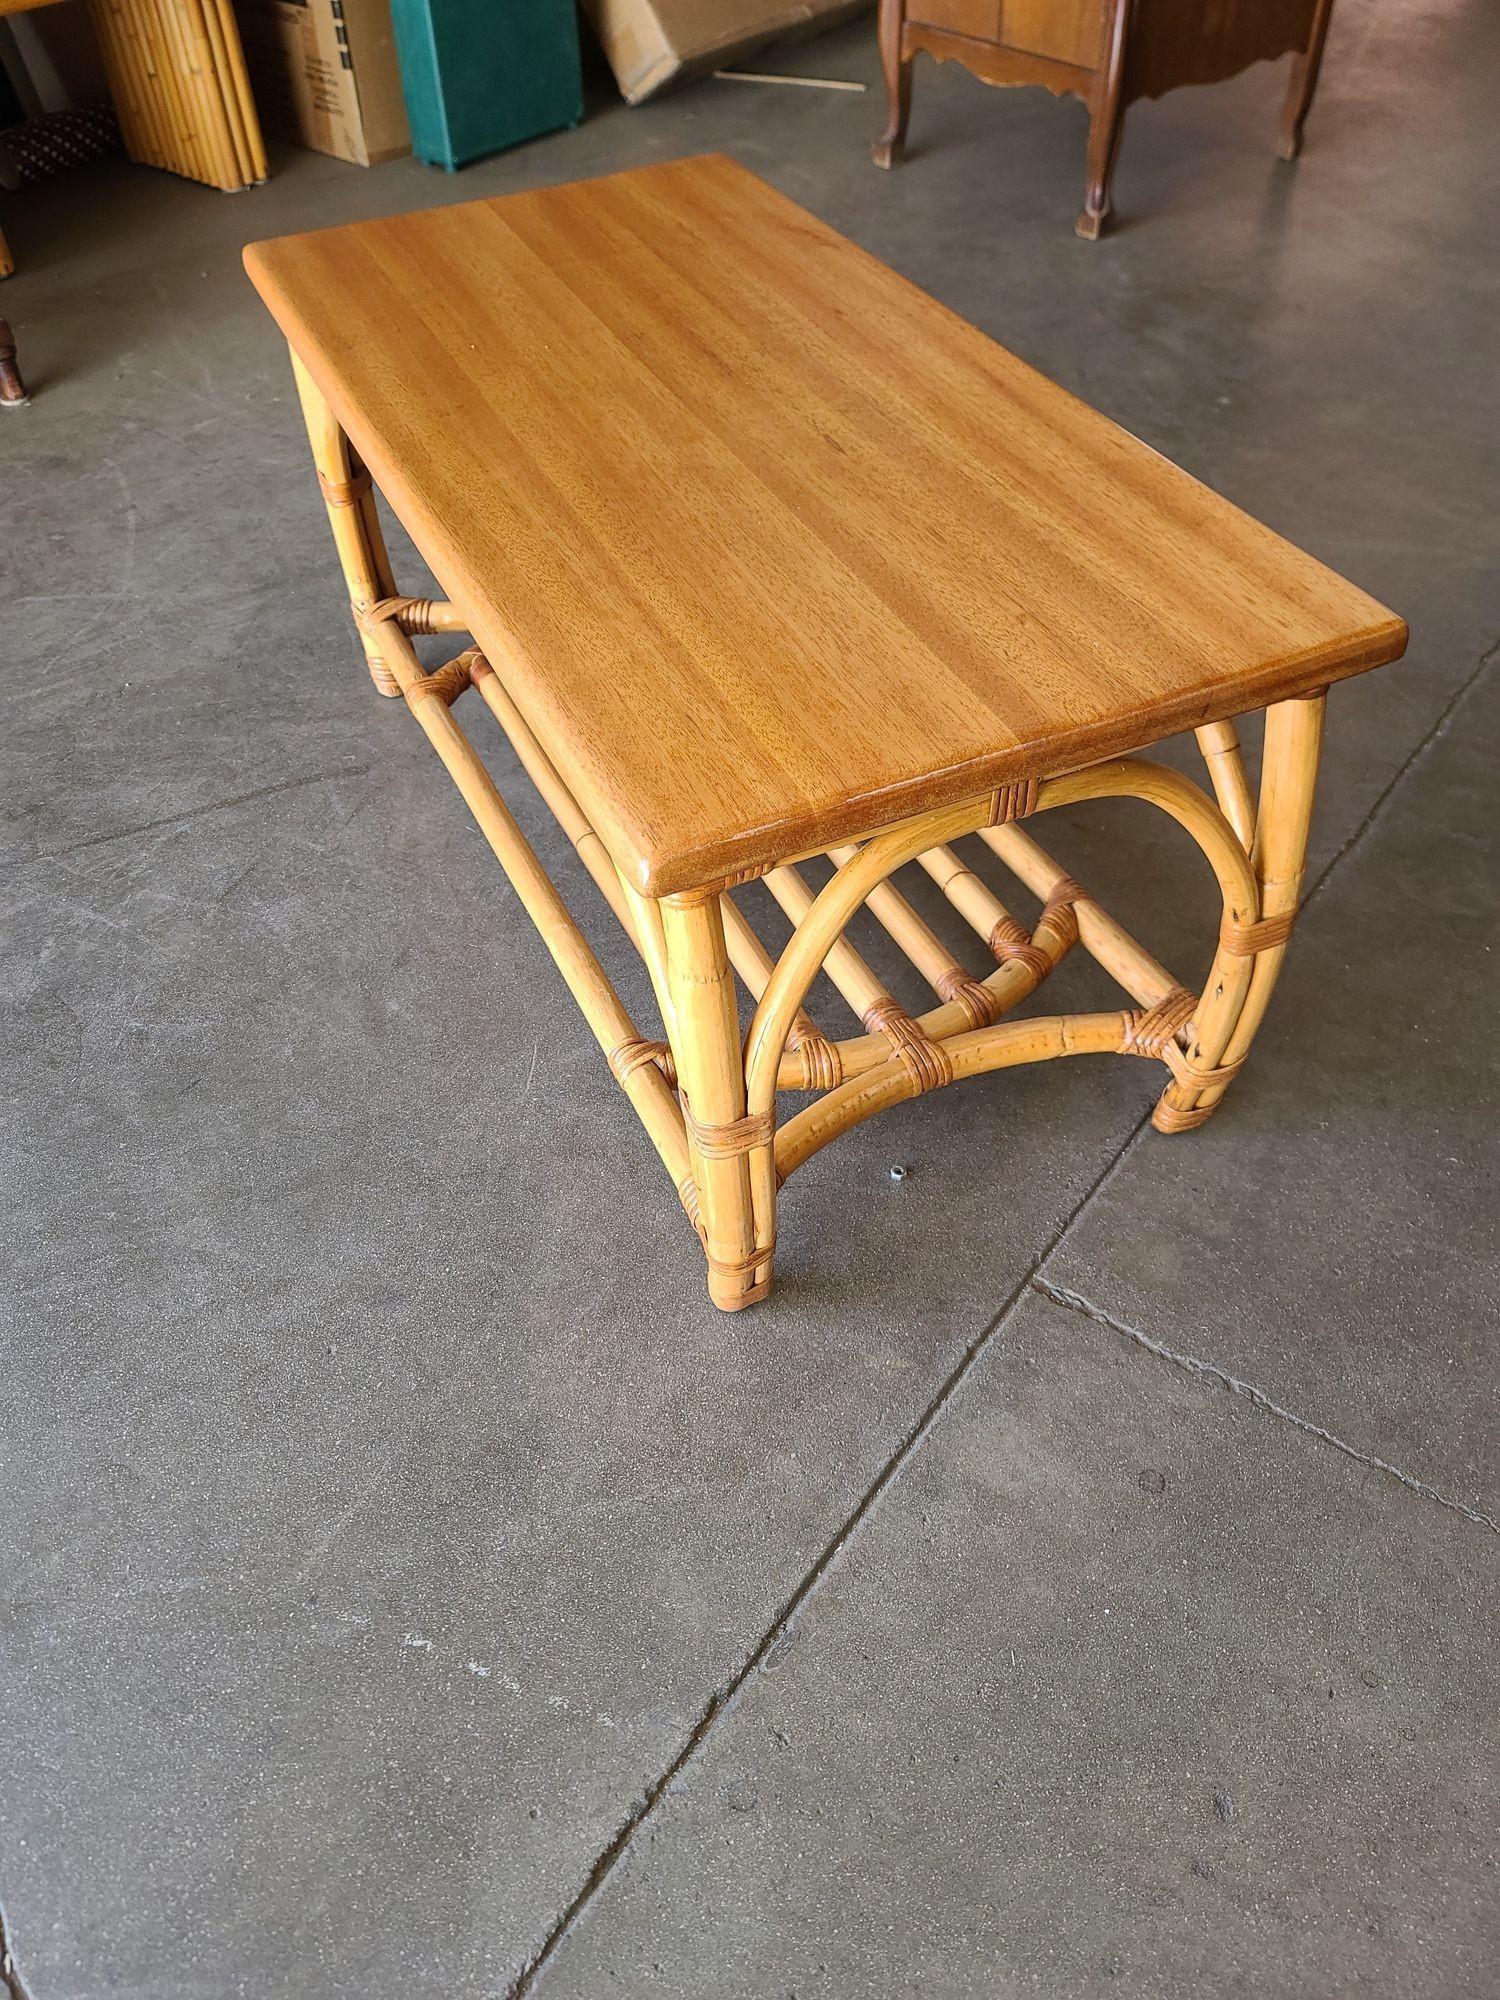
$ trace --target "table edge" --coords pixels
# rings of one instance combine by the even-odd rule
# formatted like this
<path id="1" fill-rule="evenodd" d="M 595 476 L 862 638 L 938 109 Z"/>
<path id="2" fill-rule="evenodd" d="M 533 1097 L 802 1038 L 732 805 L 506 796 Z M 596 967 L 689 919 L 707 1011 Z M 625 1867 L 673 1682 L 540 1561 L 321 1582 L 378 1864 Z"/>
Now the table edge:
<path id="1" fill-rule="evenodd" d="M 603 827 L 597 828 L 617 865 L 642 895 L 657 898 L 750 880 L 785 860 L 870 835 L 897 821 L 983 796 L 998 785 L 1057 776 L 1112 757 L 1144 754 L 1174 735 L 1202 725 L 1256 713 L 1283 700 L 1318 694 L 1340 681 L 1399 660 L 1406 651 L 1410 630 L 1396 615 L 1334 648 L 1322 648 L 1279 666 L 1260 680 L 1225 690 L 1210 685 L 1131 719 L 1132 727 L 1089 726 L 1048 740 L 1045 760 L 1023 745 L 948 771 L 927 774 L 885 790 L 810 808 L 805 814 L 724 839 L 649 849 L 621 826 L 618 844 Z"/>

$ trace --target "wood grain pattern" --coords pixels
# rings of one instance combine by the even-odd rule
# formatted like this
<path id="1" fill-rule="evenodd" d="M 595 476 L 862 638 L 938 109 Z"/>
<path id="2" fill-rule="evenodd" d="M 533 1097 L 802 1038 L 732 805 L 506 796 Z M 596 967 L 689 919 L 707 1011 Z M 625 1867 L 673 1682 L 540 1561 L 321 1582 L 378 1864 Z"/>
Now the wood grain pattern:
<path id="1" fill-rule="evenodd" d="M 1095 88 L 1095 71 L 1002 44 L 962 36 L 909 19 L 901 35 L 909 119 L 910 57 L 925 52 L 937 62 L 957 61 L 983 82 L 998 87 L 1042 87 L 1056 96 L 1074 95 L 1087 102 Z"/>
<path id="2" fill-rule="evenodd" d="M 1079 66 L 1090 67 L 1098 61 L 1103 37 L 1105 0 L 1004 0 L 998 38 L 1009 46 Z"/>
<path id="3" fill-rule="evenodd" d="M 1313 0 L 1241 0 L 1205 7 L 1202 0 L 1133 0 L 1125 83 L 1126 101 L 1157 96 L 1184 85 L 1213 83 L 1230 78 L 1256 62 L 1307 49 L 1316 8 Z"/>
<path id="4" fill-rule="evenodd" d="M 250 246 L 245 262 L 259 291 L 626 877 L 652 897 L 720 881 L 1017 779 L 1053 774 L 1398 658 L 1406 639 L 1401 621 L 1028 367 L 729 160 L 712 157 Z"/>
<path id="5" fill-rule="evenodd" d="M 1104 0 L 910 0 L 908 11 L 912 21 L 974 39 L 983 40 L 1075 65 L 1090 66 L 1097 60 L 1102 31 Z"/>

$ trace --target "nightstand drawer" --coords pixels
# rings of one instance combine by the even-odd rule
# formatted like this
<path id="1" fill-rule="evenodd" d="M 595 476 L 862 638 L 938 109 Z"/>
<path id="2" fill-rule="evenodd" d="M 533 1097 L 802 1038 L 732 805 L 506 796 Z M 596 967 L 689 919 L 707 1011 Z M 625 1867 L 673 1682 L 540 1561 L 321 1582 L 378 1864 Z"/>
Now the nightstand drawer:
<path id="1" fill-rule="evenodd" d="M 1002 0 L 910 0 L 909 17 L 916 22 L 991 43 L 999 42 Z"/>
<path id="2" fill-rule="evenodd" d="M 1103 22 L 1108 0 L 1001 0 L 998 37 L 1006 46 L 1090 69 L 1098 63 L 1101 54 Z"/>
<path id="3" fill-rule="evenodd" d="M 1094 67 L 1100 56 L 1105 0 L 909 0 L 909 19 L 973 39 L 1083 67 Z"/>

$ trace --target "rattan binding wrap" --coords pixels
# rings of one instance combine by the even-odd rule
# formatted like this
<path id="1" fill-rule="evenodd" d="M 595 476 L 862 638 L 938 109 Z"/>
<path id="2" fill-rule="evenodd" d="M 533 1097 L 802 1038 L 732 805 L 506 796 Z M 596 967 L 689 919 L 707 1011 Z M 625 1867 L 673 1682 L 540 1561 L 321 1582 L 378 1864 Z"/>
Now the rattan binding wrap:
<path id="1" fill-rule="evenodd" d="M 1276 915 L 1248 923 L 1228 921 L 1221 926 L 1220 937 L 1222 948 L 1234 956 L 1251 956 L 1285 943 L 1289 940 L 1297 912 L 1289 910 Z"/>

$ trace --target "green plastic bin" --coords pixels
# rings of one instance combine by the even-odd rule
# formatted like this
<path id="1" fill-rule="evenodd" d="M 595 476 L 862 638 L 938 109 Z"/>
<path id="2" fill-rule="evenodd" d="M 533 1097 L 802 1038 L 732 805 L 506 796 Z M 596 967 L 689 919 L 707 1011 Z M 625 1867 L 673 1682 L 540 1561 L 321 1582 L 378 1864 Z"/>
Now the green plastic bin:
<path id="1" fill-rule="evenodd" d="M 579 122 L 583 110 L 577 18 L 573 0 L 392 0 L 392 19 L 414 152 L 421 160 L 451 171 L 489 154 Z"/>

